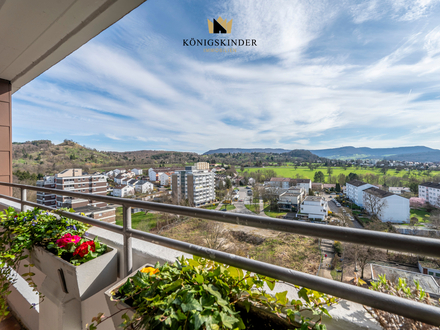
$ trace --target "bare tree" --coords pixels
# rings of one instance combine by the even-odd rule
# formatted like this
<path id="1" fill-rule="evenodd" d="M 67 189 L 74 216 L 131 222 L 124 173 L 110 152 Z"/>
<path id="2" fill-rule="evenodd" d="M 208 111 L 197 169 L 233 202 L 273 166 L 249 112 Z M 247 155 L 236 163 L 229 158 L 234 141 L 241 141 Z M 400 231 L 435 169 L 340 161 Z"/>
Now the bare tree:
<path id="1" fill-rule="evenodd" d="M 204 234 L 204 238 L 206 242 L 208 248 L 219 250 L 224 246 L 227 240 L 224 236 L 224 232 L 223 225 L 219 222 L 208 221 L 205 228 Z"/>
<path id="2" fill-rule="evenodd" d="M 360 267 L 361 271 L 361 278 L 365 277 L 364 276 L 364 271 L 365 265 L 371 262 L 376 259 L 378 254 L 377 250 L 368 246 L 353 244 L 345 244 L 343 251 L 343 257 L 348 261 L 354 261 L 356 265 Z"/>
<path id="3" fill-rule="evenodd" d="M 385 210 L 387 206 L 387 201 L 384 199 L 371 193 L 364 192 L 364 196 L 363 200 L 364 204 L 364 207 L 369 214 L 373 217 L 375 217 L 379 219 L 382 217 Z"/>

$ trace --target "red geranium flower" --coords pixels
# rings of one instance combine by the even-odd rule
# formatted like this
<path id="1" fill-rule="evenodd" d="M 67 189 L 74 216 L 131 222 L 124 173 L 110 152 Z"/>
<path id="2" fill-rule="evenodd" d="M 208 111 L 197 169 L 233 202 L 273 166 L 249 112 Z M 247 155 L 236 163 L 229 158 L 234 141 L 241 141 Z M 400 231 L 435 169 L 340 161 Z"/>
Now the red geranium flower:
<path id="1" fill-rule="evenodd" d="M 87 241 L 83 243 L 80 246 L 76 248 L 73 254 L 74 256 L 78 255 L 82 258 L 83 257 L 89 253 L 89 247 L 90 245 L 90 250 L 91 252 L 95 252 L 95 242 L 93 241 Z"/>
<path id="2" fill-rule="evenodd" d="M 69 243 L 73 243 L 75 244 L 79 242 L 81 238 L 79 236 L 70 234 L 71 233 L 67 233 L 61 238 L 56 241 L 57 245 L 61 248 L 65 248 Z"/>

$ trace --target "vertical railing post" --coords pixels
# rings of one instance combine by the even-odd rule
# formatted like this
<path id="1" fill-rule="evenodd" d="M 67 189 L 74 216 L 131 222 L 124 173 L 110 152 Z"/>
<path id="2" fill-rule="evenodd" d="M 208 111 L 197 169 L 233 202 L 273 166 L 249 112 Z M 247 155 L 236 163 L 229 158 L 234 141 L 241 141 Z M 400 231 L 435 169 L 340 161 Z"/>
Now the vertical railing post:
<path id="1" fill-rule="evenodd" d="M 124 261 L 123 277 L 128 276 L 132 271 L 133 266 L 132 251 L 132 239 L 131 234 L 127 233 L 127 229 L 132 229 L 131 214 L 131 207 L 126 207 L 128 206 L 123 205 L 123 225 L 124 245 L 123 250 L 124 248 Z"/>
<path id="2" fill-rule="evenodd" d="M 22 202 L 27 200 L 27 190 L 23 188 L 20 188 L 21 192 L 21 211 L 24 212 L 26 211 L 26 205 Z"/>

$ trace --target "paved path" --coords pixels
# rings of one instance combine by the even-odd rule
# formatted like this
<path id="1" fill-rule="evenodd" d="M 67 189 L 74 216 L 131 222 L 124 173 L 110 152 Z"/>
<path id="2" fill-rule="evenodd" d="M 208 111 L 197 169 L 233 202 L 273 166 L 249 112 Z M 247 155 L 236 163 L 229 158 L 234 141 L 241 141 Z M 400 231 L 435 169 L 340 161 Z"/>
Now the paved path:
<path id="1" fill-rule="evenodd" d="M 329 279 L 333 279 L 331 275 L 331 263 L 334 257 L 333 240 L 323 239 L 321 241 L 321 249 L 323 257 L 323 262 L 322 260 L 321 268 L 318 275 Z"/>

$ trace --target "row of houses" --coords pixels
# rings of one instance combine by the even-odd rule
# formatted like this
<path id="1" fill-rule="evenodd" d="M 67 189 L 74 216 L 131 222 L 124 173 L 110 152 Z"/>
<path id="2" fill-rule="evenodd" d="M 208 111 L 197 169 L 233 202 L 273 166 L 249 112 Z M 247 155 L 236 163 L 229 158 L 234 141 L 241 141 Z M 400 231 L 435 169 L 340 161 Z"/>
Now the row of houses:
<path id="1" fill-rule="evenodd" d="M 383 222 L 404 223 L 410 223 L 410 208 L 409 199 L 402 197 L 391 192 L 380 189 L 374 185 L 357 180 L 353 180 L 346 183 L 346 197 L 357 205 L 366 209 L 370 214 L 374 214 Z"/>
<path id="2" fill-rule="evenodd" d="M 299 188 L 303 188 L 303 189 L 307 195 L 312 188 L 312 183 L 310 179 L 297 179 L 287 178 L 277 177 L 273 177 L 268 181 L 264 182 L 265 186 L 270 187 L 276 187 L 280 188 L 287 189 L 294 187 Z"/>

